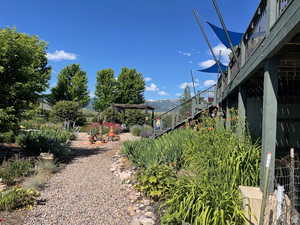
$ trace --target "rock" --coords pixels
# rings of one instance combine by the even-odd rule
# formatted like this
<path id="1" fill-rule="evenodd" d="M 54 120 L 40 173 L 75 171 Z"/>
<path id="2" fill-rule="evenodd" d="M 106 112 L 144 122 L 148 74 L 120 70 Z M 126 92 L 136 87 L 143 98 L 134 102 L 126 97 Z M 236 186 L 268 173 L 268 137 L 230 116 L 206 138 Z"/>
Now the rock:
<path id="1" fill-rule="evenodd" d="M 131 177 L 131 173 L 129 172 L 124 172 L 120 173 L 120 179 L 123 180 L 127 180 Z"/>
<path id="2" fill-rule="evenodd" d="M 155 225 L 155 221 L 153 219 L 145 217 L 141 217 L 143 218 L 140 218 L 140 223 L 143 225 Z"/>
<path id="3" fill-rule="evenodd" d="M 136 214 L 135 211 L 135 210 L 131 205 L 128 209 L 128 215 L 133 216 Z"/>
<path id="4" fill-rule="evenodd" d="M 152 218 L 155 218 L 155 216 L 153 212 L 149 211 L 145 213 L 145 216 Z"/>
<path id="5" fill-rule="evenodd" d="M 130 224 L 131 225 L 141 225 L 141 224 L 138 218 L 134 218 Z"/>
<path id="6" fill-rule="evenodd" d="M 151 201 L 147 199 L 144 199 L 143 202 L 144 205 L 146 206 L 150 205 Z"/>

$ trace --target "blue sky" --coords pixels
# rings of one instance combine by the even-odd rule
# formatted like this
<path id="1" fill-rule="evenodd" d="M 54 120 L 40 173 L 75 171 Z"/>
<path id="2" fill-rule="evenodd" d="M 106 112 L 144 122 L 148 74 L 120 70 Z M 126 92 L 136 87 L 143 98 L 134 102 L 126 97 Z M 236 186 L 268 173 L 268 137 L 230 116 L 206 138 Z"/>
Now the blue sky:
<path id="1" fill-rule="evenodd" d="M 132 0 L 128 1 L 122 0 L 51 0 L 46 1 L 32 0 L 2 0 L 0 7 L 1 11 L 0 18 L 1 27 L 16 27 L 18 31 L 38 36 L 48 43 L 49 63 L 53 69 L 50 82 L 50 87 L 55 85 L 58 72 L 65 66 L 72 63 L 79 63 L 83 69 L 87 72 L 89 80 L 89 89 L 92 96 L 95 91 L 96 71 L 107 68 L 113 68 L 117 76 L 123 66 L 135 68 L 145 76 L 147 86 L 145 94 L 146 99 L 159 99 L 174 98 L 183 92 L 183 87 L 191 82 L 190 69 L 198 69 L 210 63 L 211 57 L 192 15 L 192 9 L 197 8 L 203 21 L 208 21 L 220 25 L 210 0 Z M 228 28 L 235 31 L 244 32 L 250 21 L 258 4 L 259 0 L 244 1 L 236 0 L 219 0 L 219 4 L 223 13 Z M 210 74 L 196 73 L 198 91 L 202 89 L 216 79 L 216 75 Z M 206 26 L 210 40 L 216 49 L 222 49 L 225 56 L 228 52 L 220 43 L 210 29 Z M 226 56 L 222 59 L 226 62 Z"/>

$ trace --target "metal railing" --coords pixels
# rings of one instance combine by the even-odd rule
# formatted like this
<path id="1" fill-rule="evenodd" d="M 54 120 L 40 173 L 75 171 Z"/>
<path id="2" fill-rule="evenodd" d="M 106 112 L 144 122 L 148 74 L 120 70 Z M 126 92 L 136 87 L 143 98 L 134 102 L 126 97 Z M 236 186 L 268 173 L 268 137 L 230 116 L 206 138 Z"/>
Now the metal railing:
<path id="1" fill-rule="evenodd" d="M 277 18 L 278 20 L 281 15 L 282 15 L 289 5 L 293 0 L 277 0 Z"/>
<path id="2" fill-rule="evenodd" d="M 194 96 L 186 101 L 182 102 L 181 104 L 158 116 L 153 120 L 154 130 L 154 136 L 158 136 L 169 131 L 174 129 L 178 126 L 182 124 L 190 119 L 194 118 L 198 113 L 207 108 L 215 103 L 216 85 L 214 85 L 204 90 L 199 92 Z"/>
<path id="3" fill-rule="evenodd" d="M 253 53 L 263 40 L 265 38 L 268 28 L 268 20 L 267 5 L 267 1 L 262 1 L 259 6 L 252 21 L 251 22 L 246 33 L 244 37 L 245 45 L 246 49 L 245 50 L 246 56 L 245 54 L 246 61 L 248 60 Z"/>

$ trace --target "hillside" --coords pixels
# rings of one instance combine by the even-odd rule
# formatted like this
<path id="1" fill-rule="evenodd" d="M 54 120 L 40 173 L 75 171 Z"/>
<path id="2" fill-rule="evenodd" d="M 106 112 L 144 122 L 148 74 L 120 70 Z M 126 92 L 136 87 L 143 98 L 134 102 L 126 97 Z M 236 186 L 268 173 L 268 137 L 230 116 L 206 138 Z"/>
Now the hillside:
<path id="1" fill-rule="evenodd" d="M 146 101 L 146 104 L 155 108 L 155 112 L 165 112 L 179 104 L 180 104 L 179 99 L 167 99 L 163 100 Z M 93 106 L 94 98 L 92 98 L 90 102 L 86 108 L 86 109 L 93 110 Z"/>

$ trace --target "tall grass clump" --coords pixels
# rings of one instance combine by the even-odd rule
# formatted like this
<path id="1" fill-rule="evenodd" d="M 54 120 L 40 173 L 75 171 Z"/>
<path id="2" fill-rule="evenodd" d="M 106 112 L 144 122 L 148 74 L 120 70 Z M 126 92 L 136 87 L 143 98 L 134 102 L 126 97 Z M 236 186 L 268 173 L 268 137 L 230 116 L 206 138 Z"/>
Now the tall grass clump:
<path id="1" fill-rule="evenodd" d="M 248 136 L 240 137 L 233 132 L 222 129 L 216 129 L 214 121 L 206 118 L 197 129 L 183 129 L 172 132 L 156 140 L 143 140 L 125 143 L 123 149 L 125 154 L 139 167 L 151 169 L 153 164 L 168 165 L 172 165 L 175 171 L 177 171 L 176 181 L 170 185 L 168 190 L 163 192 L 168 195 L 160 199 L 168 199 L 161 203 L 161 224 L 166 225 L 181 225 L 183 222 L 194 225 L 242 225 L 246 223 L 242 208 L 242 203 L 238 188 L 240 185 L 249 186 L 258 186 L 259 182 L 259 170 L 260 148 L 258 145 L 252 143 Z M 153 180 L 153 176 L 148 178 Z"/>
<path id="2" fill-rule="evenodd" d="M 178 130 L 171 133 L 165 135 L 158 139 L 142 139 L 137 141 L 133 141 L 125 142 L 123 146 L 123 153 L 137 166 L 145 168 L 154 165 L 171 164 L 177 168 L 181 167 L 182 161 L 182 157 L 183 149 L 186 143 L 191 139 L 194 134 L 192 130 L 185 129 L 187 130 Z"/>

